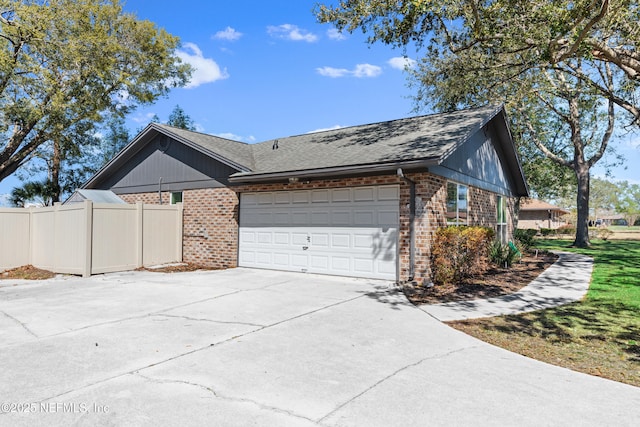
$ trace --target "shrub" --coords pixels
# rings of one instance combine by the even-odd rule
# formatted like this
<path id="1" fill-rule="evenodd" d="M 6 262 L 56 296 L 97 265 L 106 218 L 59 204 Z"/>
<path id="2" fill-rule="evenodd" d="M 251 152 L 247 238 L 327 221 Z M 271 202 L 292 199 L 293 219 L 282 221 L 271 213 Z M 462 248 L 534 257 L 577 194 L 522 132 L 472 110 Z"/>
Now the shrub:
<path id="1" fill-rule="evenodd" d="M 494 229 L 483 227 L 461 227 L 451 226 L 438 229 L 432 248 L 432 270 L 434 282 L 438 284 L 457 282 L 464 278 L 485 272 L 488 267 L 489 247 L 495 236 Z"/>
<path id="2" fill-rule="evenodd" d="M 561 235 L 575 235 L 576 233 L 576 229 L 574 226 L 570 225 L 562 225 L 564 226 L 560 226 L 557 230 L 557 233 Z"/>
<path id="3" fill-rule="evenodd" d="M 606 228 L 599 228 L 596 233 L 598 238 L 599 238 L 605 241 L 614 234 L 610 229 Z"/>
<path id="4" fill-rule="evenodd" d="M 540 231 L 541 235 L 544 236 L 548 236 L 554 233 L 554 230 L 549 228 L 541 228 Z"/>
<path id="5" fill-rule="evenodd" d="M 514 239 L 521 244 L 522 248 L 527 251 L 532 247 L 534 243 L 534 239 L 538 231 L 534 229 L 516 229 L 514 233 Z"/>
<path id="6" fill-rule="evenodd" d="M 497 240 L 491 244 L 489 251 L 489 255 L 491 262 L 501 267 L 510 267 L 515 259 L 520 254 L 520 250 L 514 245 L 510 244 L 503 244 Z"/>

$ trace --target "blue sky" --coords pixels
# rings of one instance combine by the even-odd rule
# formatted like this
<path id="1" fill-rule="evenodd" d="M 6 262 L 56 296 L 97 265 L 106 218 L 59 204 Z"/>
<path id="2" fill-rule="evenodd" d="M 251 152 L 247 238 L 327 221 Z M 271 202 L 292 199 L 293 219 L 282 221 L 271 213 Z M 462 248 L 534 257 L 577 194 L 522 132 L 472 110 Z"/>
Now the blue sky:
<path id="1" fill-rule="evenodd" d="M 125 10 L 155 23 L 181 39 L 182 45 L 178 55 L 197 68 L 189 87 L 173 89 L 169 96 L 149 106 L 140 107 L 128 117 L 128 125 L 132 133 L 146 125 L 155 113 L 164 122 L 175 105 L 180 105 L 195 122 L 199 131 L 247 142 L 256 142 L 324 129 L 383 121 L 414 115 L 401 50 L 378 44 L 369 46 L 363 33 L 339 34 L 330 26 L 318 24 L 312 12 L 316 0 L 229 1 L 193 0 L 172 1 L 160 0 L 126 0 Z M 630 180 L 640 183 L 640 173 L 634 166 L 640 162 L 640 136 L 622 137 L 616 145 L 619 151 L 627 160 L 628 169 L 616 168 L 612 178 Z M 0 205 L 4 197 L 19 181 L 13 177 L 0 182 Z M 407 51 L 409 58 L 416 58 L 415 51 Z M 597 168 L 594 173 L 602 176 L 603 168 Z"/>

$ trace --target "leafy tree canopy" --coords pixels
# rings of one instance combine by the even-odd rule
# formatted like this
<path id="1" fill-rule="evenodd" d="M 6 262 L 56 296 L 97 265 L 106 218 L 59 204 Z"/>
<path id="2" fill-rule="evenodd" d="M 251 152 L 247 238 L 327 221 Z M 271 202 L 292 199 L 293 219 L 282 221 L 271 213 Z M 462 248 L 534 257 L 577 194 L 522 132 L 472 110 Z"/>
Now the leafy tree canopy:
<path id="1" fill-rule="evenodd" d="M 171 126 L 187 130 L 195 131 L 196 129 L 195 124 L 192 118 L 186 114 L 184 110 L 178 105 L 176 105 L 170 114 L 168 120 L 167 124 Z"/>
<path id="2" fill-rule="evenodd" d="M 184 85 L 190 77 L 191 68 L 174 54 L 180 40 L 148 21 L 138 20 L 134 15 L 123 12 L 119 0 L 18 0 L 0 0 L 0 116 L 0 180 L 6 178 L 31 158 L 37 148 L 48 141 L 55 141 L 60 145 L 75 145 L 73 135 L 88 134 L 94 124 L 101 121 L 105 112 L 123 115 L 140 103 L 150 103 L 169 92 L 171 87 Z"/>
<path id="3" fill-rule="evenodd" d="M 368 34 L 370 43 L 378 41 L 405 48 L 415 44 L 423 56 L 411 72 L 417 109 L 427 105 L 442 111 L 496 102 L 504 102 L 511 119 L 512 130 L 528 172 L 534 174 L 535 192 L 554 181 L 547 176 L 561 170 L 572 173 L 576 182 L 578 219 L 575 245 L 588 246 L 589 183 L 591 167 L 603 158 L 618 122 L 634 126 L 640 125 L 639 91 L 640 85 L 640 31 L 637 23 L 640 19 L 640 8 L 636 0 L 530 0 L 492 0 L 481 2 L 469 0 L 345 0 L 334 6 L 317 6 L 316 13 L 320 21 L 333 23 L 339 30 L 352 31 L 359 29 Z M 550 169 L 535 167 L 545 162 L 546 158 L 560 166 Z"/>

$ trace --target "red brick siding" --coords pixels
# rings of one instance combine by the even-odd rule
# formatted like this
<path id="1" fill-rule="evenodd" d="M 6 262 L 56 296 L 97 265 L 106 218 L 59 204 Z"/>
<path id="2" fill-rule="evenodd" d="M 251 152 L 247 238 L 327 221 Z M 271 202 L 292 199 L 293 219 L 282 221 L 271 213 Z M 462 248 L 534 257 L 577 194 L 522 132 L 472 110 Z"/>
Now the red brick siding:
<path id="1" fill-rule="evenodd" d="M 400 202 L 399 259 L 400 281 L 407 281 L 409 277 L 410 238 L 409 225 L 409 202 L 410 192 L 409 185 L 395 175 L 378 176 L 323 180 L 315 180 L 310 182 L 257 184 L 236 186 L 229 188 L 194 190 L 183 191 L 184 217 L 184 261 L 220 268 L 234 267 L 237 265 L 238 240 L 238 207 L 239 193 L 248 192 L 312 189 L 395 184 L 400 185 Z M 430 258 L 431 246 L 435 232 L 440 227 L 446 225 L 446 179 L 427 172 L 407 174 L 408 178 L 416 182 L 416 211 L 415 226 L 416 240 L 414 280 L 420 283 L 430 278 Z M 469 190 L 470 224 L 496 227 L 496 194 L 470 186 Z M 142 201 L 146 203 L 158 203 L 158 193 L 120 195 L 128 202 Z M 510 231 L 513 221 L 513 200 L 509 199 L 508 219 Z M 170 193 L 166 192 L 162 195 L 164 203 L 168 203 Z"/>

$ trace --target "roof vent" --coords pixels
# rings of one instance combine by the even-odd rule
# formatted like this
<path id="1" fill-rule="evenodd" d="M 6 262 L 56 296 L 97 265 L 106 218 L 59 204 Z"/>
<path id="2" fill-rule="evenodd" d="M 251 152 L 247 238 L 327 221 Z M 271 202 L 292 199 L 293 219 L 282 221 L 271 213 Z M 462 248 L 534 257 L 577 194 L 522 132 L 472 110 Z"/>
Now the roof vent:
<path id="1" fill-rule="evenodd" d="M 278 145 L 278 140 L 276 140 L 278 139 L 274 140 L 272 148 L 272 150 L 277 150 L 279 148 Z"/>

